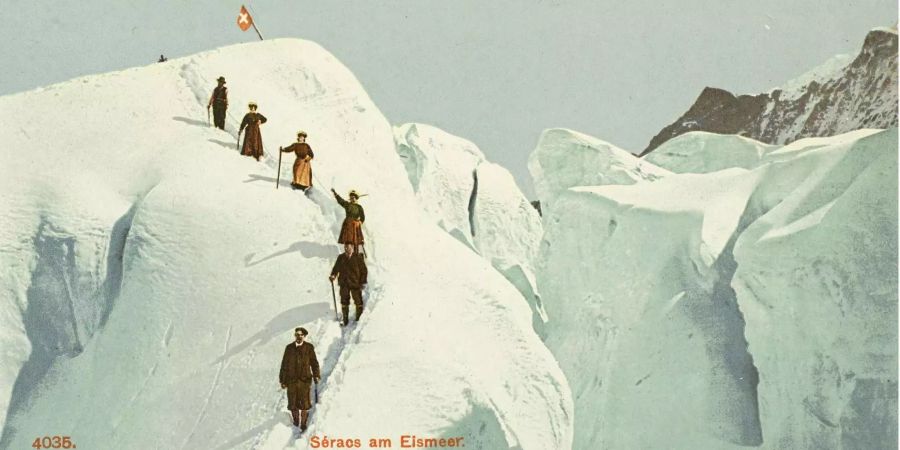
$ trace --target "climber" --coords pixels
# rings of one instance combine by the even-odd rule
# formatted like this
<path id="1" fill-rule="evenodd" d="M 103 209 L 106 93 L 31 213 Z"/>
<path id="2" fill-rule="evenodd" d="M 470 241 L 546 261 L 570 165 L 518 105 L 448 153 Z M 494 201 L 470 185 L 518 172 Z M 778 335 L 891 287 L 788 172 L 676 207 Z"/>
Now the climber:
<path id="1" fill-rule="evenodd" d="M 293 189 L 299 189 L 305 191 L 312 186 L 312 179 L 311 160 L 314 156 L 312 149 L 306 142 L 307 135 L 305 131 L 299 131 L 297 135 L 297 142 L 285 148 L 279 148 L 281 152 L 293 152 L 297 156 L 293 166 L 293 178 L 291 185 Z"/>
<path id="2" fill-rule="evenodd" d="M 310 393 L 311 382 L 314 381 L 317 385 L 320 380 L 320 370 L 313 344 L 304 341 L 309 332 L 304 327 L 297 327 L 294 331 L 295 340 L 286 346 L 281 364 L 279 379 L 281 388 L 286 390 L 288 401 L 288 407 L 292 415 L 293 427 L 299 427 L 300 434 L 306 430 L 309 412 L 311 408 Z"/>
<path id="3" fill-rule="evenodd" d="M 338 241 L 341 244 L 352 244 L 354 247 L 354 251 L 360 251 L 359 247 L 364 245 L 364 239 L 362 231 L 362 226 L 365 220 L 365 215 L 363 207 L 357 202 L 360 196 L 355 190 L 351 190 L 348 195 L 349 201 L 344 200 L 333 188 L 331 190 L 337 201 L 345 210 L 345 218 L 343 222 Z"/>
<path id="4" fill-rule="evenodd" d="M 215 127 L 224 130 L 226 111 L 228 106 L 227 89 L 225 86 L 225 78 L 221 76 L 217 80 L 218 85 L 214 90 L 209 100 L 207 109 L 212 108 Z"/>
<path id="5" fill-rule="evenodd" d="M 249 112 L 245 114 L 239 129 L 239 136 L 246 128 L 246 132 L 241 153 L 242 155 L 254 157 L 258 161 L 264 154 L 260 125 L 266 123 L 266 117 L 257 112 L 258 106 L 255 102 L 250 102 L 248 105 Z"/>
<path id="6" fill-rule="evenodd" d="M 359 321 L 361 315 L 363 311 L 362 289 L 367 283 L 367 268 L 363 257 L 357 253 L 354 253 L 354 246 L 349 243 L 344 245 L 345 252 L 339 255 L 333 267 L 329 280 L 333 283 L 336 277 L 338 280 L 343 320 L 343 325 L 347 325 L 349 320 L 349 301 L 352 296 L 356 309 L 356 314 L 355 321 Z"/>

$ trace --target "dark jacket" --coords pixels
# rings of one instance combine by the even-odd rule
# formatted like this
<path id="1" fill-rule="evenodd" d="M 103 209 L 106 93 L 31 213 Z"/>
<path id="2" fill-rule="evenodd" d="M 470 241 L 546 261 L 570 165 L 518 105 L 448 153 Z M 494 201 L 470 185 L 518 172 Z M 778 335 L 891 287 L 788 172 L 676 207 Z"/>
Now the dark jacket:
<path id="1" fill-rule="evenodd" d="M 213 106 L 219 108 L 227 108 L 228 104 L 227 93 L 227 88 L 224 86 L 217 86 L 213 91 L 207 106 Z"/>
<path id="2" fill-rule="evenodd" d="M 309 383 L 313 377 L 320 378 L 320 373 L 319 364 L 315 352 L 314 347 L 310 342 L 305 342 L 298 348 L 295 342 L 292 342 L 286 346 L 282 360 L 279 378 L 281 384 L 287 384 L 298 381 Z"/>
<path id="3" fill-rule="evenodd" d="M 256 112 L 249 112 L 245 114 L 245 115 L 240 126 L 239 132 L 242 132 L 245 128 L 250 127 L 256 124 L 256 122 L 263 123 L 267 123 L 267 118 L 261 114 Z M 258 131 L 258 124 L 256 128 Z"/>
<path id="4" fill-rule="evenodd" d="M 345 253 L 341 253 L 338 257 L 333 267 L 331 274 L 333 276 L 338 275 L 338 285 L 353 289 L 361 289 L 363 285 L 367 283 L 367 268 L 363 256 L 358 253 L 354 253 L 349 259 Z"/>
<path id="5" fill-rule="evenodd" d="M 310 144 L 296 142 L 284 148 L 280 151 L 285 152 L 291 152 L 295 153 L 297 159 L 303 159 L 308 156 L 311 158 L 314 158 L 314 154 Z"/>

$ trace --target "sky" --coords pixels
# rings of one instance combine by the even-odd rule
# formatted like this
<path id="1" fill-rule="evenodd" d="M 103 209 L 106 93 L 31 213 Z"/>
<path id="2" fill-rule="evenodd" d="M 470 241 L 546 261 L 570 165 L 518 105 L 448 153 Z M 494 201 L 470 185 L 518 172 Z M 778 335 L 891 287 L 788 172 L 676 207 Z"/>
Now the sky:
<path id="1" fill-rule="evenodd" d="M 706 86 L 753 94 L 770 90 L 820 64 L 836 54 L 858 52 L 869 29 L 897 23 L 897 3 L 893 0 L 755 0 L 614 1 L 354 0 L 245 0 L 264 38 L 297 37 L 318 42 L 349 67 L 391 123 L 424 122 L 475 142 L 489 159 L 509 169 L 528 198 L 534 197 L 526 162 L 544 128 L 565 127 L 595 136 L 638 154 L 659 130 L 678 118 Z M 0 96 L 86 75 L 154 63 L 160 54 L 178 57 L 226 45 L 257 40 L 254 31 L 241 32 L 235 22 L 242 2 L 229 0 L 127 1 L 63 0 L 51 2 L 0 0 L 3 69 L 0 73 Z"/>

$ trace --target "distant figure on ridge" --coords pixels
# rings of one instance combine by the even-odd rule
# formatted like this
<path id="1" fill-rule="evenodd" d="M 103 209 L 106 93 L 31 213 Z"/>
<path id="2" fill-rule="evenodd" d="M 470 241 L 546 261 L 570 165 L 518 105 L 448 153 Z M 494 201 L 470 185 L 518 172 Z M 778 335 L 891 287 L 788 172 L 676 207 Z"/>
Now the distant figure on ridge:
<path id="1" fill-rule="evenodd" d="M 287 345 L 284 352 L 279 375 L 280 387 L 287 390 L 288 408 L 291 412 L 294 427 L 298 427 L 301 433 L 306 430 L 309 411 L 312 405 L 310 398 L 310 388 L 313 381 L 317 384 L 320 379 L 320 369 L 313 345 L 304 341 L 309 332 L 304 327 L 297 327 L 294 334 L 295 340 Z"/>
<path id="2" fill-rule="evenodd" d="M 251 101 L 248 105 L 249 111 L 244 117 L 240 126 L 239 135 L 246 129 L 241 155 L 254 157 L 258 161 L 264 154 L 261 134 L 260 125 L 266 123 L 266 117 L 257 112 L 257 104 Z"/>
<path id="3" fill-rule="evenodd" d="M 363 207 L 357 203 L 359 195 L 355 190 L 351 190 L 348 195 L 349 202 L 345 200 L 333 189 L 331 190 L 339 204 L 344 208 L 346 216 L 343 222 L 338 241 L 341 244 L 349 244 L 353 245 L 355 251 L 359 252 L 359 246 L 364 245 L 364 239 L 362 231 L 362 225 L 365 220 L 365 215 Z"/>
<path id="4" fill-rule="evenodd" d="M 362 290 L 363 286 L 367 284 L 367 268 L 363 258 L 359 253 L 354 254 L 354 250 L 353 245 L 349 244 L 344 245 L 345 252 L 339 255 L 333 267 L 329 280 L 333 282 L 336 277 L 338 280 L 342 312 L 343 317 L 342 321 L 343 325 L 347 325 L 349 320 L 349 301 L 352 295 L 356 309 L 356 314 L 355 321 L 359 321 L 363 310 Z"/>
<path id="5" fill-rule="evenodd" d="M 159 59 L 158 61 L 159 63 L 166 62 L 167 60 L 167 58 L 163 55 L 161 54 Z"/>
<path id="6" fill-rule="evenodd" d="M 299 131 L 297 135 L 297 142 L 292 144 L 286 148 L 280 148 L 280 152 L 293 152 L 297 156 L 293 166 L 293 178 L 291 185 L 293 189 L 300 189 L 304 191 L 312 187 L 312 183 L 311 160 L 314 156 L 312 149 L 306 142 L 307 135 L 305 131 Z"/>
<path id="7" fill-rule="evenodd" d="M 217 79 L 218 86 L 214 90 L 209 100 L 207 108 L 209 112 L 210 106 L 213 110 L 213 114 L 215 127 L 224 130 L 226 111 L 228 106 L 227 89 L 225 86 L 225 78 L 221 76 Z"/>

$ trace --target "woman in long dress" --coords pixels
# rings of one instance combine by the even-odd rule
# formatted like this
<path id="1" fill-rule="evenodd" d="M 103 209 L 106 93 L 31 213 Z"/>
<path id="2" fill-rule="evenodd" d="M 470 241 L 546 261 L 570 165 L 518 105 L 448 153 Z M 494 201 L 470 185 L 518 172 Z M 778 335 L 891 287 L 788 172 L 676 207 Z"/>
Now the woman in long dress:
<path id="1" fill-rule="evenodd" d="M 332 191 L 337 201 L 344 209 L 346 214 L 342 226 L 338 241 L 339 244 L 349 244 L 353 245 L 355 251 L 359 251 L 359 246 L 364 245 L 364 239 L 362 231 L 362 225 L 365 220 L 365 215 L 363 207 L 358 203 L 359 195 L 355 190 L 351 190 L 348 196 L 350 201 L 344 200 L 333 188 Z"/>
<path id="2" fill-rule="evenodd" d="M 312 186 L 312 181 L 311 160 L 314 156 L 312 149 L 306 142 L 307 134 L 303 130 L 297 133 L 297 142 L 285 148 L 280 148 L 280 152 L 291 152 L 295 153 L 296 157 L 293 167 L 293 178 L 291 183 L 292 189 L 299 189 L 305 191 Z"/>
<path id="3" fill-rule="evenodd" d="M 257 104 L 251 101 L 248 105 L 249 111 L 243 118 L 240 128 L 239 133 L 244 132 L 244 141 L 241 153 L 242 155 L 254 157 L 258 161 L 264 154 L 260 126 L 267 121 L 266 117 L 257 112 Z"/>

